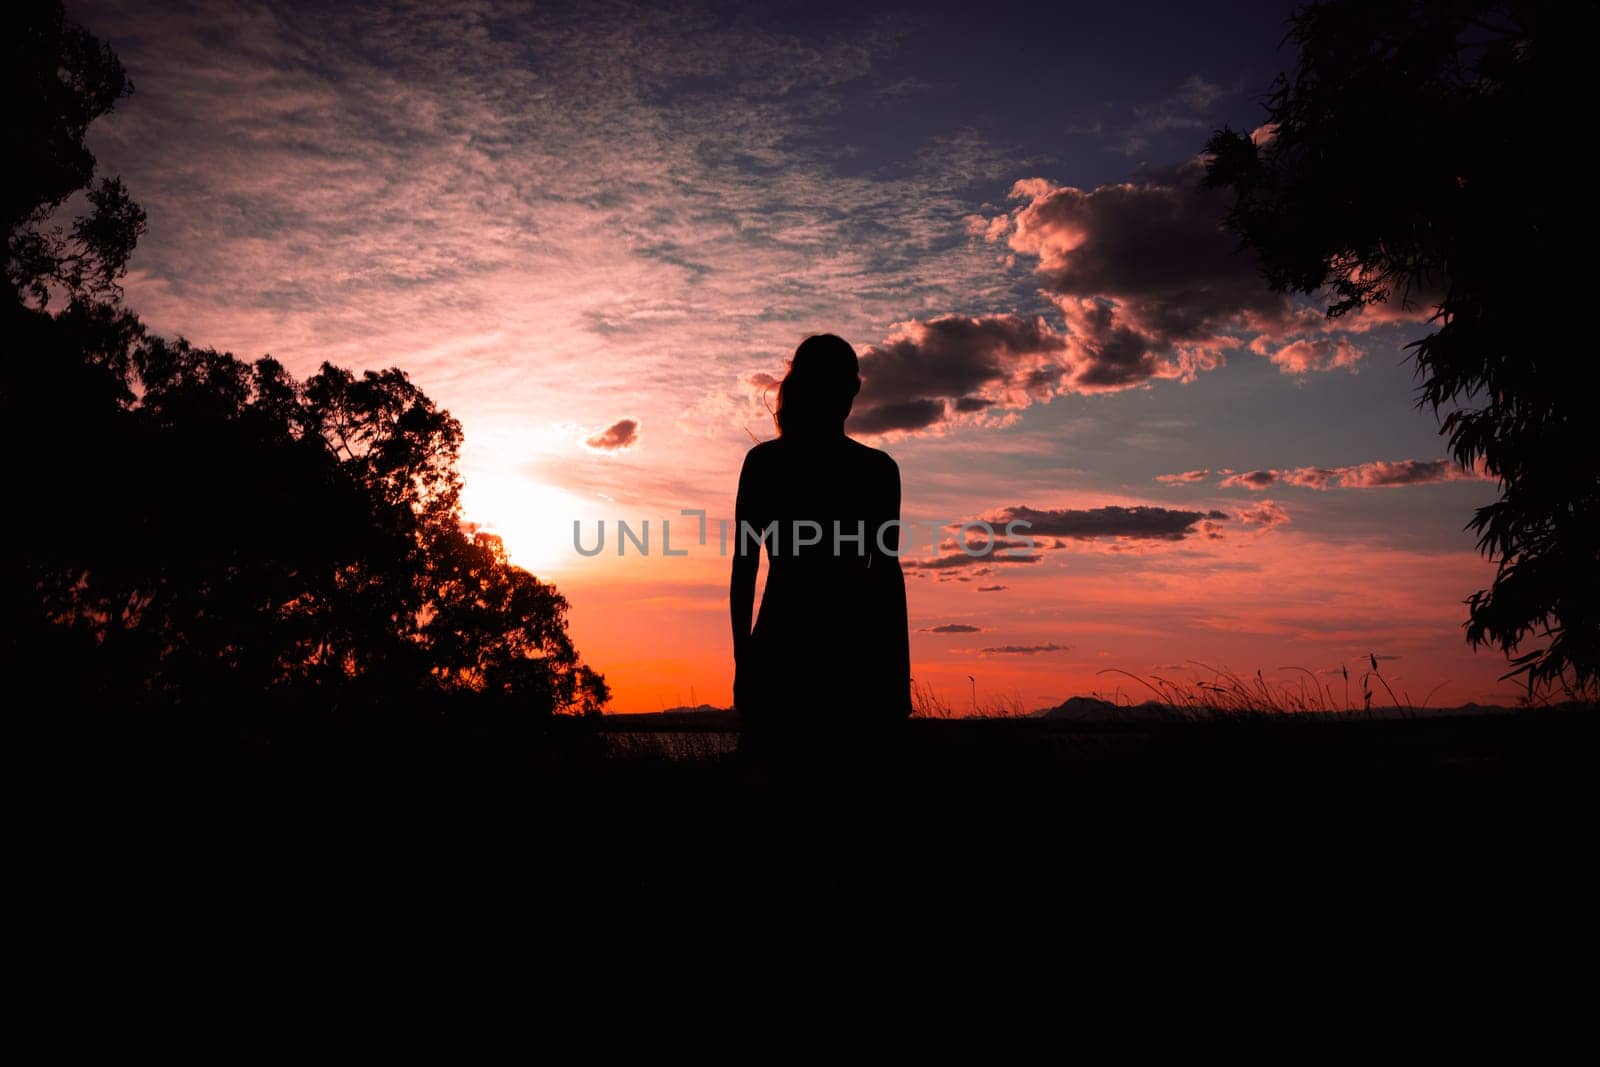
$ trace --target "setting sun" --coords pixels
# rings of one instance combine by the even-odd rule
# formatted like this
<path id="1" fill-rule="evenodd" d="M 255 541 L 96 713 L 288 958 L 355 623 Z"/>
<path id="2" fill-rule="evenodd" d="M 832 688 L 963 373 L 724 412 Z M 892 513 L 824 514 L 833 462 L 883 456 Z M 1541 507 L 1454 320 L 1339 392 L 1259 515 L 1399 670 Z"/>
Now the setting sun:
<path id="1" fill-rule="evenodd" d="M 510 561 L 543 577 L 559 576 L 564 564 L 569 564 L 574 555 L 572 547 L 572 522 L 593 508 L 583 508 L 572 494 L 515 472 L 478 472 L 466 483 L 463 492 L 463 517 L 484 531 L 500 537 Z"/>

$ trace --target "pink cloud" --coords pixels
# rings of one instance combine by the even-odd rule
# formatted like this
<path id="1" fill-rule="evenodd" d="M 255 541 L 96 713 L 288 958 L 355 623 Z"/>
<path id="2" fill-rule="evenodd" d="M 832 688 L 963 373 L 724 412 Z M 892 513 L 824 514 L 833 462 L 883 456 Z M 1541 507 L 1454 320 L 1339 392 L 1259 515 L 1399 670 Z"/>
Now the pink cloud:
<path id="1" fill-rule="evenodd" d="M 1362 351 L 1349 342 L 1331 338 L 1302 338 L 1297 341 L 1292 341 L 1266 355 L 1273 365 L 1289 374 L 1303 374 L 1309 371 L 1332 371 L 1345 366 L 1354 366 L 1362 357 Z"/>
<path id="2" fill-rule="evenodd" d="M 1278 472 L 1279 476 L 1285 484 L 1318 489 L 1326 489 L 1331 481 L 1339 476 L 1340 471 L 1336 469 L 1309 466 Z"/>
<path id="3" fill-rule="evenodd" d="M 1477 471 L 1465 469 L 1449 460 L 1427 460 L 1379 461 L 1343 468 L 1338 471 L 1339 484 L 1346 488 L 1369 488 L 1392 487 L 1463 480 L 1484 480 L 1486 475 Z"/>
<path id="4" fill-rule="evenodd" d="M 1428 322 L 1435 314 L 1445 294 L 1438 282 L 1430 279 L 1401 291 L 1390 291 L 1384 294 L 1384 298 L 1350 311 L 1338 320 L 1339 328 L 1355 333 L 1362 333 L 1381 326 L 1404 325 L 1415 325 Z M 1365 281 L 1369 276 L 1366 271 L 1357 270 L 1354 281 Z"/>
<path id="5" fill-rule="evenodd" d="M 1325 337 L 1321 338 L 1302 338 L 1283 345 L 1266 353 L 1270 361 L 1286 373 L 1302 374 L 1312 371 L 1327 371 L 1354 366 L 1363 357 L 1363 352 L 1353 344 L 1339 339 Z M 1251 348 L 1261 351 L 1254 342 Z"/>
<path id="6" fill-rule="evenodd" d="M 1179 473 L 1167 474 L 1156 476 L 1155 481 L 1165 484 L 1183 484 L 1201 481 L 1212 475 L 1209 469 L 1197 469 Z"/>
<path id="7" fill-rule="evenodd" d="M 1237 517 L 1241 523 L 1261 526 L 1261 533 L 1291 521 L 1289 513 L 1277 503 L 1268 498 L 1249 508 L 1237 512 Z"/>
<path id="8" fill-rule="evenodd" d="M 1006 236 L 1010 229 L 1011 221 L 1007 215 L 1001 215 L 991 218 L 978 214 L 973 214 L 964 217 L 963 221 L 969 236 L 981 238 L 988 243 L 994 243 Z"/>

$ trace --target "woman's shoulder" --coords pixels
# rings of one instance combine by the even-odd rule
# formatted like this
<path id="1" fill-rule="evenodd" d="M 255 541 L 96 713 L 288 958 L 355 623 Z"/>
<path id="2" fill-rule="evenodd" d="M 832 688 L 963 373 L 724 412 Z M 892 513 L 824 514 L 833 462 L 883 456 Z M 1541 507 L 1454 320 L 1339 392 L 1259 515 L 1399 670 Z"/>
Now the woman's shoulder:
<path id="1" fill-rule="evenodd" d="M 769 464 L 804 462 L 814 458 L 814 454 L 819 446 L 818 442 L 792 441 L 780 437 L 756 443 L 746 451 L 743 465 L 746 470 L 757 469 Z M 834 439 L 843 442 L 844 454 L 849 463 L 888 473 L 898 473 L 898 463 L 886 452 L 864 444 L 848 436 Z M 838 445 L 824 442 L 820 444 L 824 451 L 830 451 Z"/>
<path id="2" fill-rule="evenodd" d="M 746 451 L 744 462 L 746 466 L 757 464 L 771 459 L 779 450 L 781 438 L 757 442 Z"/>
<path id="3" fill-rule="evenodd" d="M 858 457 L 858 461 L 876 466 L 886 471 L 890 470 L 897 471 L 898 466 L 895 460 L 885 451 L 867 445 L 852 438 L 847 437 L 852 453 Z"/>

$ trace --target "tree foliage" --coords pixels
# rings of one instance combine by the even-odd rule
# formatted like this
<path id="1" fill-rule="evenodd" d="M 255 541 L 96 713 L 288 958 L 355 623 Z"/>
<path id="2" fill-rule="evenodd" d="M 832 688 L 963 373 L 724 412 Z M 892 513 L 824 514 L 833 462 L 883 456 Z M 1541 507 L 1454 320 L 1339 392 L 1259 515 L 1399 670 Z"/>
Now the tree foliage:
<path id="1" fill-rule="evenodd" d="M 115 298 L 120 277 L 147 220 L 118 178 L 94 179 L 96 161 L 85 142 L 88 127 L 133 88 L 111 47 L 65 19 L 59 3 L 11 4 L 6 13 L 5 73 L 10 129 L 9 156 L 0 202 L 7 239 L 6 281 L 41 307 L 63 291 L 71 298 Z M 77 193 L 90 209 L 67 227 L 56 220 L 57 212 Z"/>
<path id="2" fill-rule="evenodd" d="M 1586 358 L 1573 337 L 1553 338 L 1546 319 L 1570 313 L 1550 238 L 1559 232 L 1585 250 L 1594 226 L 1586 195 L 1563 195 L 1559 118 L 1587 96 L 1578 70 L 1554 55 L 1562 39 L 1593 40 L 1594 6 L 1475 0 L 1333 0 L 1307 5 L 1294 15 L 1289 36 L 1299 53 L 1296 69 L 1280 78 L 1268 102 L 1269 122 L 1252 137 L 1224 129 L 1210 139 L 1207 184 L 1235 193 L 1227 223 L 1257 255 L 1268 283 L 1280 290 L 1325 295 L 1334 318 L 1385 302 L 1431 309 L 1430 333 L 1411 344 L 1420 383 L 1419 403 L 1437 412 L 1455 459 L 1499 478 L 1500 496 L 1468 524 L 1498 568 L 1492 587 L 1470 597 L 1467 638 L 1502 649 L 1531 689 L 1561 684 L 1591 687 L 1600 676 L 1600 451 L 1587 424 Z"/>
<path id="3" fill-rule="evenodd" d="M 88 124 L 129 90 L 116 56 L 49 5 L 25 5 L 8 15 L 13 100 L 22 101 L 22 160 L 6 176 L 7 291 L 0 296 L 7 345 L 0 371 L 0 427 L 11 475 L 13 551 L 7 563 L 3 645 L 13 673 L 44 678 L 69 703 L 122 711 L 153 707 L 215 713 L 243 707 L 309 712 L 411 710 L 419 706 L 505 707 L 540 713 L 599 710 L 609 696 L 603 678 L 582 665 L 566 630 L 567 603 L 556 589 L 509 563 L 497 539 L 462 526 L 456 465 L 462 428 L 397 369 L 355 373 L 327 364 L 303 382 L 270 357 L 253 361 L 153 335 L 118 300 L 117 284 L 145 221 L 117 179 L 94 182 L 94 160 L 83 143 Z M 54 219 L 79 192 L 86 210 L 69 228 Z"/>

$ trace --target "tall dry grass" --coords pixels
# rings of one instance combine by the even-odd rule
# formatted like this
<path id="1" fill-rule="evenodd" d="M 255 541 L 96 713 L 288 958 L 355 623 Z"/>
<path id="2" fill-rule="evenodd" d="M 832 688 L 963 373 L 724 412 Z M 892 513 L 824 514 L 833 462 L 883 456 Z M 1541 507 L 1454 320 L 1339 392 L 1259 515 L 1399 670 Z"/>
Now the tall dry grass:
<path id="1" fill-rule="evenodd" d="M 993 719 L 1028 718 L 1033 712 L 1026 706 L 1019 693 L 997 697 L 986 697 L 980 702 L 975 695 L 968 700 L 953 704 L 942 697 L 928 684 L 912 679 L 913 718 L 924 719 L 978 718 Z"/>
<path id="2" fill-rule="evenodd" d="M 1422 713 L 1444 682 L 1416 700 L 1404 687 L 1397 689 L 1381 670 L 1377 653 L 1369 653 L 1365 666 L 1353 673 L 1343 664 L 1336 674 L 1320 675 L 1300 665 L 1277 668 L 1290 677 L 1270 680 L 1260 668 L 1252 676 L 1193 660 L 1184 664 L 1205 677 L 1184 680 L 1157 673 L 1142 674 L 1119 668 L 1107 668 L 1096 673 L 1127 680 L 1110 691 L 1087 694 L 1124 708 L 1153 704 L 1178 718 L 1205 719 L 1223 717 L 1308 714 L 1353 717 L 1391 716 L 1412 717 Z M 923 719 L 980 718 L 1023 718 L 1033 714 L 1018 695 L 977 700 L 975 685 L 971 699 L 951 701 L 940 695 L 931 685 L 912 680 L 914 717 Z M 1386 695 L 1388 704 L 1374 702 Z"/>
<path id="3" fill-rule="evenodd" d="M 1415 716 L 1445 683 L 1435 686 L 1418 702 L 1404 689 L 1397 693 L 1381 671 L 1376 653 L 1368 654 L 1368 668 L 1359 672 L 1353 692 L 1348 665 L 1339 666 L 1340 691 L 1336 696 L 1331 676 L 1321 677 L 1305 667 L 1289 665 L 1277 669 L 1290 674 L 1292 680 L 1268 680 L 1260 668 L 1251 676 L 1192 660 L 1185 664 L 1210 675 L 1210 679 L 1180 680 L 1153 673 L 1147 676 L 1114 667 L 1097 673 L 1125 677 L 1152 694 L 1156 703 L 1181 714 L 1198 718 L 1222 716 L 1302 714 L 1361 716 L 1372 717 L 1378 687 L 1390 698 L 1389 708 L 1403 716 Z"/>

